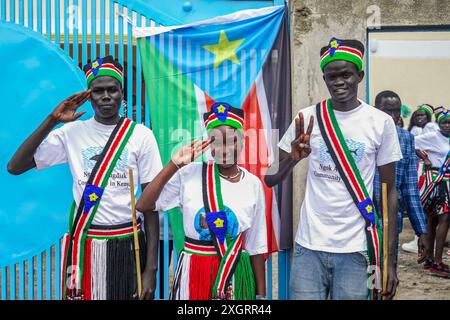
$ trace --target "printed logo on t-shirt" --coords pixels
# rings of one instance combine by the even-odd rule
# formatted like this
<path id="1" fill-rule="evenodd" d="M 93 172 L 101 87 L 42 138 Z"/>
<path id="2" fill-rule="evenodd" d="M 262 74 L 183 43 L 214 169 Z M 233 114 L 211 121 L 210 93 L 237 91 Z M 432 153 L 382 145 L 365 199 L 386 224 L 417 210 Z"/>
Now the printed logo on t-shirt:
<path id="1" fill-rule="evenodd" d="M 108 186 L 118 188 L 128 188 L 130 187 L 128 174 L 128 170 L 129 164 L 128 165 L 129 155 L 128 150 L 125 148 L 122 152 L 108 181 Z M 78 184 L 82 186 L 86 185 L 88 179 L 104 147 L 89 147 L 81 150 L 82 155 L 83 171 L 83 176 L 78 179 Z"/>
<path id="2" fill-rule="evenodd" d="M 197 213 L 194 220 L 194 227 L 199 235 L 199 240 L 208 241 L 212 241 L 209 228 L 206 221 L 205 210 L 203 207 Z M 228 222 L 228 226 L 227 227 L 228 233 L 231 238 L 235 238 L 238 233 L 238 229 L 239 225 L 235 213 L 231 209 L 225 206 L 224 210 L 227 216 Z"/>
<path id="3" fill-rule="evenodd" d="M 352 139 L 345 139 L 347 145 L 352 156 L 356 163 L 359 163 L 363 158 L 365 154 L 365 144 L 361 142 L 356 141 Z M 323 164 L 334 164 L 333 160 L 332 159 L 327 147 L 323 139 L 321 137 L 319 142 L 320 146 L 320 162 Z"/>
<path id="4" fill-rule="evenodd" d="M 103 147 L 89 147 L 87 148 L 82 150 L 83 164 L 83 168 L 86 170 L 92 170 L 100 155 L 103 149 Z M 118 160 L 115 168 L 121 169 L 122 168 L 126 168 L 128 165 L 128 152 L 126 148 L 125 148 L 122 152 Z"/>
<path id="5" fill-rule="evenodd" d="M 341 178 L 338 172 L 335 164 L 325 143 L 323 139 L 319 137 L 319 170 L 314 170 L 313 175 L 319 178 L 323 178 L 334 181 L 340 182 Z M 357 164 L 364 158 L 366 147 L 364 143 L 350 139 L 345 139 L 347 145 L 352 156 Z"/>

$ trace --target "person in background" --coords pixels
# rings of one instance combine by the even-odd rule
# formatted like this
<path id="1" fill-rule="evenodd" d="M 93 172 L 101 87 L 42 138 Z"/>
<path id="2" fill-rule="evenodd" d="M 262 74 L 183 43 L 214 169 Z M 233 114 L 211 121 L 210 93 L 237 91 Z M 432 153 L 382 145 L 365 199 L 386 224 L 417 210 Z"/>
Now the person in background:
<path id="1" fill-rule="evenodd" d="M 424 133 L 435 131 L 439 131 L 439 127 L 436 123 L 432 121 L 432 117 L 434 113 L 434 107 L 429 104 L 423 104 L 418 106 L 416 111 L 412 113 L 410 124 L 409 122 L 408 130 L 412 135 L 416 136 L 420 135 Z"/>
<path id="2" fill-rule="evenodd" d="M 425 169 L 423 174 L 419 179 L 419 185 L 423 207 L 428 219 L 428 225 L 427 227 L 429 234 L 430 251 L 424 266 L 425 269 L 429 269 L 433 273 L 445 277 L 450 278 L 450 267 L 442 262 L 442 255 L 449 227 L 450 199 L 450 145 L 449 141 L 450 133 L 450 111 L 443 108 L 436 115 L 440 131 L 430 132 L 416 137 L 415 142 L 416 150 L 425 151 L 427 159 L 432 165 L 431 169 Z"/>
<path id="3" fill-rule="evenodd" d="M 408 217 L 417 237 L 416 249 L 418 246 L 418 263 L 424 262 L 428 254 L 429 246 L 427 238 L 426 219 L 420 199 L 418 184 L 417 166 L 414 137 L 411 133 L 397 126 L 396 128 L 403 158 L 396 163 L 396 183 L 398 194 L 398 234 L 402 233 L 403 221 L 403 213 L 405 208 L 408 213 Z M 391 116 L 395 123 L 399 123 L 401 111 L 401 99 L 395 92 L 387 90 L 377 94 L 375 101 L 375 107 Z M 375 196 L 379 209 L 381 202 L 381 187 L 377 171 L 374 183 Z"/>

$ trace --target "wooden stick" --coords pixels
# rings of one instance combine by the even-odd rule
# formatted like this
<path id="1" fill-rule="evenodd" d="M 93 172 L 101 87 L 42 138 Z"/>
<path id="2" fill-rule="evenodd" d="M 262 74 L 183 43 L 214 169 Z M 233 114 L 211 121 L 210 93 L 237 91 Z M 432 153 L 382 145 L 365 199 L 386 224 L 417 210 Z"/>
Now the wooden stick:
<path id="1" fill-rule="evenodd" d="M 382 183 L 382 206 L 383 228 L 383 257 L 382 288 L 382 292 L 386 292 L 387 288 L 388 272 L 388 211 L 387 188 L 387 183 Z"/>
<path id="2" fill-rule="evenodd" d="M 132 169 L 129 169 L 129 180 L 130 184 L 131 202 L 132 219 L 135 250 L 135 254 L 136 268 L 137 276 L 138 296 L 138 300 L 142 293 L 142 285 L 141 272 L 140 257 L 139 250 L 140 252 L 139 244 L 136 213 L 135 202 L 136 202 L 134 190 L 134 184 L 133 173 Z"/>

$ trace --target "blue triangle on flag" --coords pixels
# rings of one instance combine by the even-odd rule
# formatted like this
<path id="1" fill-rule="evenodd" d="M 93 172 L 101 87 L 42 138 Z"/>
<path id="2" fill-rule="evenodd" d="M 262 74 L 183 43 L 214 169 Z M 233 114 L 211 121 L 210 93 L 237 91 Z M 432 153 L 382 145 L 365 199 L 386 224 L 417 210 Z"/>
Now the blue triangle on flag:
<path id="1" fill-rule="evenodd" d="M 84 205 L 83 214 L 87 214 L 91 209 L 94 206 L 99 202 L 104 191 L 102 188 L 95 186 L 91 184 L 87 184 L 84 190 L 83 197 L 84 201 Z"/>
<path id="2" fill-rule="evenodd" d="M 209 229 L 213 232 L 215 236 L 219 241 L 222 245 L 224 242 L 226 237 L 228 222 L 226 213 L 223 211 L 220 211 L 216 212 L 211 212 L 206 214 L 206 219 Z"/>

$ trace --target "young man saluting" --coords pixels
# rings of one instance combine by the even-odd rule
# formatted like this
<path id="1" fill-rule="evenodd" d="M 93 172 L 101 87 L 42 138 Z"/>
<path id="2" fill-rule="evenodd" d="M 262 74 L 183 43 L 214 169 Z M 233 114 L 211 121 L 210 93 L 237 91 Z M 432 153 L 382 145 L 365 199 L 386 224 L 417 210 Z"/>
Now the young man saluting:
<path id="1" fill-rule="evenodd" d="M 385 296 L 389 299 L 393 299 L 398 282 L 395 266 L 395 248 L 397 217 L 397 193 L 395 185 L 395 162 L 402 158 L 394 122 L 391 117 L 365 103 L 357 98 L 358 85 L 364 78 L 363 63 L 364 45 L 356 40 L 341 40 L 332 38 L 327 46 L 321 49 L 321 70 L 331 98 L 303 110 L 297 116 L 279 143 L 281 150 L 279 172 L 266 175 L 265 180 L 268 186 L 274 186 L 287 176 L 299 161 L 309 156 L 309 162 L 305 198 L 301 207 L 290 281 L 290 299 L 378 299 L 380 295 L 381 235 L 381 214 L 377 213 L 371 199 L 375 169 L 379 168 L 381 181 L 388 184 L 389 230 L 389 251 L 388 284 Z M 309 124 L 305 133 L 304 129 L 304 119 Z"/>
<path id="2" fill-rule="evenodd" d="M 69 163 L 73 179 L 73 191 L 74 201 L 69 219 L 69 232 L 65 235 L 63 243 L 62 282 L 63 298 L 74 300 L 132 299 L 136 291 L 136 265 L 133 247 L 133 235 L 131 217 L 131 199 L 128 173 L 131 168 L 134 174 L 135 191 L 139 181 L 143 189 L 155 176 L 161 170 L 162 166 L 156 141 L 151 130 L 119 115 L 119 111 L 123 98 L 123 85 L 122 66 L 114 60 L 112 55 L 95 60 L 84 67 L 88 90 L 75 94 L 61 102 L 34 132 L 20 146 L 8 164 L 8 171 L 13 174 L 20 174 L 34 167 L 38 170 L 64 163 Z M 143 287 L 141 299 L 152 298 L 155 290 L 159 231 L 158 214 L 150 211 L 145 213 L 144 223 L 139 222 L 141 249 L 142 277 Z M 86 111 L 75 112 L 88 98 L 92 105 L 95 116 L 85 121 L 76 121 Z M 62 127 L 54 129 L 59 123 L 65 123 Z"/>

